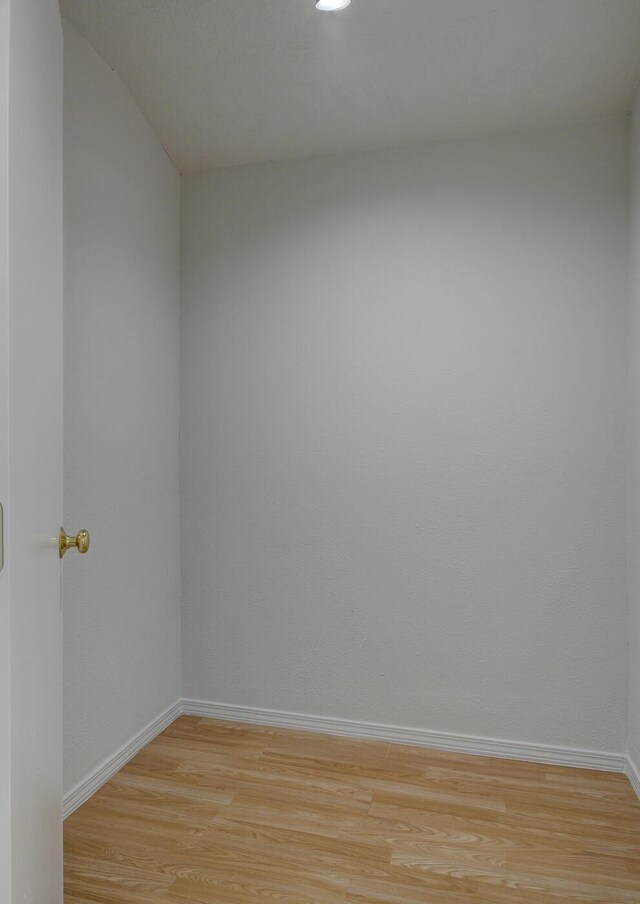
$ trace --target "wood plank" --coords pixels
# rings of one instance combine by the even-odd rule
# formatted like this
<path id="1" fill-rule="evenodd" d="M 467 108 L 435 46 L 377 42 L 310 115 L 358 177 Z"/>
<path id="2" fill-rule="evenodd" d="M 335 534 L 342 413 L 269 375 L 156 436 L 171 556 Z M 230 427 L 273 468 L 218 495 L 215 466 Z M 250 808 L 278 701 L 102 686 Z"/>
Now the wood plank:
<path id="1" fill-rule="evenodd" d="M 65 822 L 65 904 L 363 904 L 555 904 L 640 904 L 640 806 L 625 776 L 437 751 L 184 716 L 168 728 Z"/>

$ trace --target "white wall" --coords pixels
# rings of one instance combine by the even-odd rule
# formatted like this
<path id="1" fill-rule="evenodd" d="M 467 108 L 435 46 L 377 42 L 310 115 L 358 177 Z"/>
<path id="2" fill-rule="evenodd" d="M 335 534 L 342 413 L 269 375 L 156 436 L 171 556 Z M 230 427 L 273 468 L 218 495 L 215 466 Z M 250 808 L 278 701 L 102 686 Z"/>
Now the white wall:
<path id="1" fill-rule="evenodd" d="M 65 26 L 65 526 L 69 533 L 86 526 L 91 534 L 91 550 L 84 559 L 70 552 L 64 562 L 65 645 L 64 650 L 65 788 L 68 789 L 180 696 L 180 629 L 178 463 L 179 176 L 120 80 L 72 28 Z"/>
<path id="2" fill-rule="evenodd" d="M 184 694 L 207 700 L 544 743 L 623 751 L 626 742 L 626 684 L 625 512 L 624 508 L 627 123 L 619 119 L 582 127 L 368 154 L 212 171 L 183 180 L 181 431 L 181 468 Z"/>
<path id="3" fill-rule="evenodd" d="M 0 0 L 0 285 L 0 424 L 3 428 L 0 440 L 0 500 L 6 500 L 9 482 L 8 463 L 8 392 L 9 370 L 8 366 L 9 302 L 9 220 L 8 209 L 9 187 L 9 58 L 10 35 L 9 0 Z M 5 731 L 0 730 L 0 878 L 0 892 L 10 888 L 11 874 L 11 749 L 10 720 L 11 716 L 9 642 L 10 607 L 7 569 L 0 572 L 0 726 L 5 726 Z"/>
<path id="4" fill-rule="evenodd" d="M 640 776 L 640 90 L 637 96 L 632 118 L 631 145 L 631 193 L 629 262 L 630 266 L 630 315 L 629 338 L 630 382 L 629 404 L 630 408 L 631 445 L 629 460 L 629 687 L 628 714 L 629 754 Z"/>

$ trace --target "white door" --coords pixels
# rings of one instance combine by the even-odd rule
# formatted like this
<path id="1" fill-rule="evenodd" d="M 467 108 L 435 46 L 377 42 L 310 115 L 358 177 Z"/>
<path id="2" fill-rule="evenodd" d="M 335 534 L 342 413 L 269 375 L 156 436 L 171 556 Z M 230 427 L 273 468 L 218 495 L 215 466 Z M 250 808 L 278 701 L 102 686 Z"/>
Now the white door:
<path id="1" fill-rule="evenodd" d="M 0 577 L 0 904 L 59 904 L 62 900 L 62 644 L 61 567 L 57 546 L 62 508 L 62 37 L 57 0 L 0 0 L 0 341 L 0 501 L 4 508 L 4 565 Z"/>

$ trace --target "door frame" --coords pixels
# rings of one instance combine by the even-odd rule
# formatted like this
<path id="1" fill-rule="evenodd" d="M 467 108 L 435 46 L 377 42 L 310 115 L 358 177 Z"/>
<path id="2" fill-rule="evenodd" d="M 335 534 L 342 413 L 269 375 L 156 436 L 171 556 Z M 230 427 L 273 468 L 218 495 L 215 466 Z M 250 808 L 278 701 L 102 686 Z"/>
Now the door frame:
<path id="1" fill-rule="evenodd" d="M 63 227 L 62 112 L 63 58 L 62 32 L 58 0 L 0 0 L 0 502 L 4 510 L 4 566 L 0 572 L 0 901 L 15 904 L 62 904 L 62 624 L 60 562 L 57 550 L 57 533 L 62 520 L 62 405 Z"/>

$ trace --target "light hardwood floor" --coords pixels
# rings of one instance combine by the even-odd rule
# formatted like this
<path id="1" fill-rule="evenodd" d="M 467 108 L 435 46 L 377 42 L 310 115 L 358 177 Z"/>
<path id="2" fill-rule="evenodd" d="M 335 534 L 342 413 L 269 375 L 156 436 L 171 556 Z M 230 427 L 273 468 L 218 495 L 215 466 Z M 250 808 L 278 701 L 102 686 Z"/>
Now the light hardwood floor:
<path id="1" fill-rule="evenodd" d="M 597 902 L 601 904 L 640 903 L 640 806 L 625 776 L 508 761 L 182 716 L 65 822 L 65 904 L 410 904 L 520 904 Z"/>

